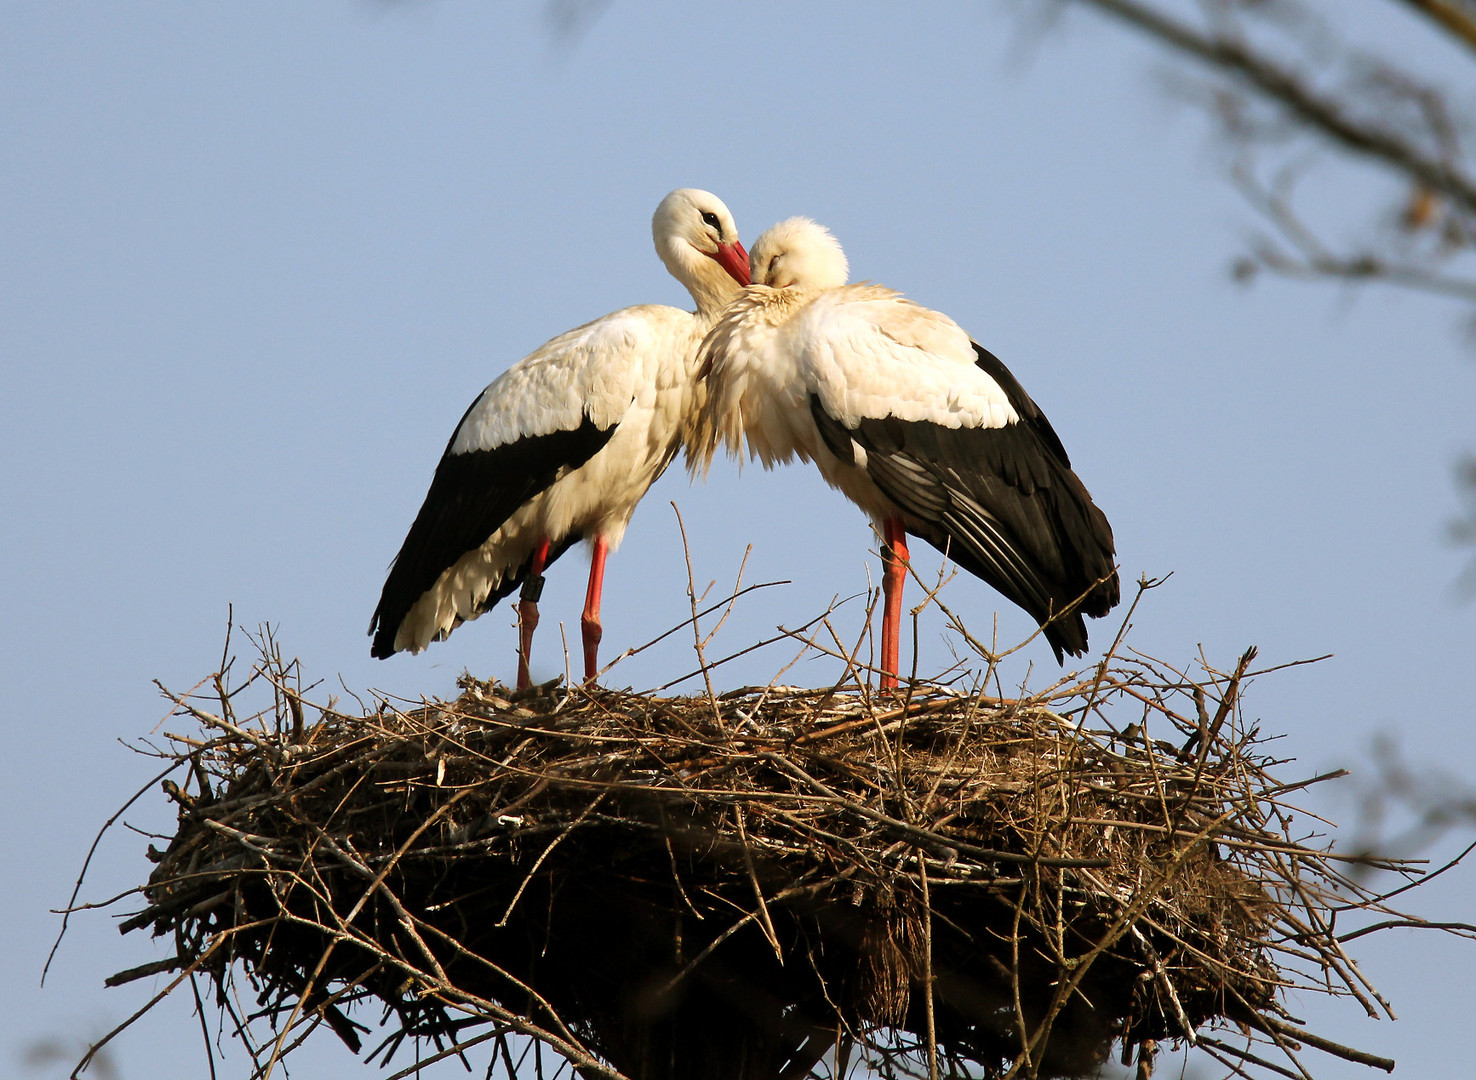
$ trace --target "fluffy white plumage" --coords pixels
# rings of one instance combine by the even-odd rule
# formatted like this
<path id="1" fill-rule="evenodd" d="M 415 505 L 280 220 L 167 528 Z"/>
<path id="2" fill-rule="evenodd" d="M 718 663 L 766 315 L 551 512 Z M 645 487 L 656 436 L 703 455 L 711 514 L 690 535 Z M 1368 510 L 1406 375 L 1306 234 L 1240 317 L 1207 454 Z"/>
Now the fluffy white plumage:
<path id="1" fill-rule="evenodd" d="M 747 282 L 748 263 L 730 212 L 715 195 L 695 189 L 677 189 L 663 200 L 652 219 L 653 237 L 659 256 L 698 304 L 695 313 L 657 304 L 625 308 L 552 339 L 493 381 L 468 409 L 448 444 L 422 509 L 393 564 L 371 626 L 376 657 L 403 650 L 418 652 L 491 606 L 529 576 L 537 576 L 573 542 L 584 538 L 596 543 L 594 572 L 602 572 L 604 554 L 618 546 L 638 502 L 672 459 L 700 402 L 701 389 L 694 378 L 696 350 L 720 310 Z M 598 573 L 592 575 L 591 596 L 598 639 Z M 544 565 L 533 565 L 535 553 L 547 543 Z"/>
<path id="2" fill-rule="evenodd" d="M 825 479 L 871 516 L 888 543 L 906 561 L 904 530 L 927 539 L 1039 619 L 1056 653 L 1085 651 L 1086 633 L 1075 604 L 1090 615 L 1104 614 L 1118 600 L 1110 527 L 1075 474 L 1051 425 L 1005 367 L 947 316 L 912 303 L 893 290 L 871 284 L 847 285 L 848 263 L 831 233 L 807 218 L 792 218 L 763 233 L 752 248 L 753 285 L 723 313 L 702 346 L 698 364 L 708 392 L 687 444 L 690 467 L 705 471 L 720 444 L 736 457 L 744 449 L 768 468 L 796 457 L 815 462 Z"/>
<path id="3" fill-rule="evenodd" d="M 744 447 L 767 468 L 798 458 L 815 462 L 826 479 L 880 522 L 896 507 L 870 480 L 863 466 L 843 461 L 825 447 L 808 401 L 813 393 L 824 410 L 850 429 L 866 418 L 888 417 L 933 423 L 948 428 L 1000 428 L 1019 419 L 1000 385 L 977 367 L 972 338 L 948 316 L 917 305 L 891 289 L 871 284 L 847 285 L 848 265 L 841 247 L 828 230 L 808 218 L 795 217 L 769 228 L 755 243 L 750 254 L 754 285 L 727 309 L 703 345 L 699 360 L 706 394 L 688 449 L 695 463 L 705 471 L 718 444 L 737 457 Z"/>

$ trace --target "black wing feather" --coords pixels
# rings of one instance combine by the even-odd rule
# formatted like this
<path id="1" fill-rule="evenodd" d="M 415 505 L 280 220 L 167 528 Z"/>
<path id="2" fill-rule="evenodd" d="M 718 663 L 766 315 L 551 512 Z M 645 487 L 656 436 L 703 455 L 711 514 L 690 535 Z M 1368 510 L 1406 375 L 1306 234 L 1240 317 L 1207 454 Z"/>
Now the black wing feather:
<path id="1" fill-rule="evenodd" d="M 1046 417 L 997 358 L 975 344 L 979 367 L 1002 387 L 1021 420 L 999 428 L 950 428 L 924 421 L 906 421 L 891 416 L 863 419 L 851 429 L 826 412 L 817 394 L 810 397 L 811 412 L 826 446 L 843 461 L 858 463 L 857 446 L 865 453 L 865 470 L 877 487 L 903 511 L 905 525 L 967 570 L 980 577 L 1042 624 L 1059 662 L 1063 651 L 1078 656 L 1086 651 L 1087 635 L 1082 615 L 1103 616 L 1119 601 L 1119 586 L 1113 563 L 1115 551 L 1110 525 L 1070 466 L 1066 452 Z"/>
<path id="2" fill-rule="evenodd" d="M 372 655 L 380 659 L 392 655 L 399 626 L 417 601 L 458 560 L 487 541 L 517 509 L 569 471 L 584 464 L 608 442 L 616 428 L 600 429 L 586 414 L 578 428 L 522 438 L 495 448 L 452 453 L 449 446 L 437 467 L 428 494 L 392 564 L 371 623 Z M 480 608 L 484 612 L 519 585 L 526 572 L 526 566 L 495 589 Z M 578 538 L 570 538 L 550 553 L 549 564 Z"/>
<path id="3" fill-rule="evenodd" d="M 996 356 L 976 342 L 970 341 L 976 355 L 976 365 L 1000 386 L 1017 415 L 1036 432 L 1045 448 L 1067 469 L 1071 467 L 1067 452 L 1047 418 L 1004 364 Z"/>

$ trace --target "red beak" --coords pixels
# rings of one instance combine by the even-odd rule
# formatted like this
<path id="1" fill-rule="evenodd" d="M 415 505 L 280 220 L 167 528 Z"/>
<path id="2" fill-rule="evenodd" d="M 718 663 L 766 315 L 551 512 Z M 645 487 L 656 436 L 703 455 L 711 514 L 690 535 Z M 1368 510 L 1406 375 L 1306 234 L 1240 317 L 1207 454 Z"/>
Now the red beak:
<path id="1" fill-rule="evenodd" d="M 751 285 L 750 263 L 749 256 L 739 240 L 731 244 L 720 244 L 716 252 L 710 256 L 736 281 L 742 286 Z"/>

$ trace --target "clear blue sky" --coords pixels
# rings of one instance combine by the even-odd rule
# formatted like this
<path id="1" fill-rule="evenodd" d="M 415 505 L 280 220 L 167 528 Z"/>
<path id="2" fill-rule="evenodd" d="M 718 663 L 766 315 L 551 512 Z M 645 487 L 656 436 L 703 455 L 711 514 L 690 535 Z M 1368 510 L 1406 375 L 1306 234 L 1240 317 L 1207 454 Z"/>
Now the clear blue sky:
<path id="1" fill-rule="evenodd" d="M 1115 530 L 1125 579 L 1174 574 L 1139 610 L 1133 644 L 1182 665 L 1203 653 L 1224 668 L 1250 643 L 1268 664 L 1334 652 L 1334 660 L 1257 681 L 1246 706 L 1296 759 L 1293 776 L 1346 764 L 1366 771 L 1375 734 L 1392 733 L 1412 761 L 1470 777 L 1475 742 L 1469 686 L 1476 610 L 1455 595 L 1464 555 L 1443 542 L 1455 456 L 1473 446 L 1474 371 L 1452 306 L 1420 297 L 1270 281 L 1243 290 L 1227 274 L 1253 222 L 1226 182 L 1201 118 L 1164 98 L 1156 56 L 1108 24 L 1078 14 L 1032 46 L 996 5 L 815 5 L 617 2 L 572 38 L 554 34 L 541 6 L 452 0 L 130 4 L 9 0 L 0 38 L 0 664 L 6 750 L 0 761 L 0 1073 L 14 1075 L 22 1048 L 40 1035 L 101 1032 L 144 1002 L 149 984 L 104 992 L 102 977 L 164 954 L 97 914 L 78 920 L 43 991 L 39 970 L 91 834 L 153 771 L 119 743 L 148 736 L 167 712 L 150 680 L 185 689 L 215 669 L 229 606 L 248 629 L 269 621 L 314 678 L 411 697 L 452 694 L 458 672 L 512 676 L 511 612 L 499 609 L 421 656 L 371 662 L 364 632 L 381 583 L 455 421 L 485 382 L 552 334 L 632 302 L 687 303 L 650 248 L 649 214 L 669 188 L 701 185 L 725 198 L 748 241 L 777 219 L 802 212 L 830 226 L 847 248 L 855 278 L 879 280 L 950 314 L 1005 361 L 1048 413 Z M 865 588 L 877 571 L 867 524 L 811 472 L 720 469 L 695 488 L 675 468 L 653 489 L 607 573 L 605 652 L 646 641 L 685 616 L 685 578 L 671 500 L 681 507 L 699 577 L 730 580 L 750 542 L 749 580 L 794 579 L 745 602 L 720 639 L 734 649 Z M 1363 1022 L 1355 1004 L 1294 1003 L 1324 1034 L 1398 1059 L 1403 1077 L 1463 1076 L 1476 1056 L 1474 948 L 1409 934 L 1360 944 L 1365 970 L 1395 1003 L 1399 1024 Z M 116 1059 L 126 1080 L 202 1075 L 199 1035 L 182 998 L 119 1042 Z M 559 619 L 577 635 L 583 561 L 572 554 L 549 578 L 535 674 L 555 675 Z M 146 876 L 142 838 L 120 831 L 106 841 L 85 896 L 104 899 Z M 679 638 L 618 668 L 611 681 L 645 688 L 688 669 L 691 651 Z M 1470 919 L 1474 867 L 1413 902 L 1429 918 Z M 957 580 L 946 597 L 988 634 L 996 597 L 976 581 Z M 302 1066 L 342 1076 L 375 1075 L 325 1037 Z M 766 680 L 789 656 L 775 648 L 723 670 L 725 685 Z M 1373 4 L 1357 2 L 1357 28 L 1419 56 L 1431 43 L 1388 35 Z M 1057 670 L 1040 642 L 1008 670 L 1037 683 Z M 1321 212 L 1351 222 L 1369 190 L 1356 178 Z M 935 624 L 919 637 L 924 672 L 946 665 L 949 644 Z M 171 826 L 162 795 L 149 795 L 128 820 L 144 830 Z M 1308 1055 L 1319 1078 L 1364 1077 L 1364 1069 Z M 1350 821 L 1353 801 L 1333 791 L 1314 805 Z M 1002 610 L 1000 640 L 1026 636 L 1025 616 Z M 817 684 L 833 669 L 810 661 L 785 678 Z"/>

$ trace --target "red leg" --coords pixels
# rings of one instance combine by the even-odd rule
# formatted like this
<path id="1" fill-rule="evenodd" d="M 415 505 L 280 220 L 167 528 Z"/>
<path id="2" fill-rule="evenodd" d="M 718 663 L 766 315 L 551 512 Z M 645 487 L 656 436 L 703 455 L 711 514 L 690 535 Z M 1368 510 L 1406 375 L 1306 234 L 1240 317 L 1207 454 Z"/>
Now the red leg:
<path id="1" fill-rule="evenodd" d="M 549 546 L 547 538 L 540 540 L 533 553 L 517 607 L 519 622 L 519 641 L 517 689 L 528 689 L 531 685 L 529 662 L 533 635 L 539 621 L 538 600 L 541 593 Z"/>
<path id="2" fill-rule="evenodd" d="M 884 690 L 895 688 L 899 666 L 901 609 L 903 589 L 909 558 L 905 530 L 900 520 L 893 518 L 884 522 L 883 573 L 883 590 L 884 604 L 882 630 L 882 650 L 880 688 Z"/>
<path id="3" fill-rule="evenodd" d="M 583 637 L 586 682 L 593 682 L 598 671 L 597 657 L 598 647 L 603 634 L 600 619 L 600 608 L 605 564 L 608 548 L 604 536 L 596 536 L 594 543 L 586 603 L 581 621 Z"/>

